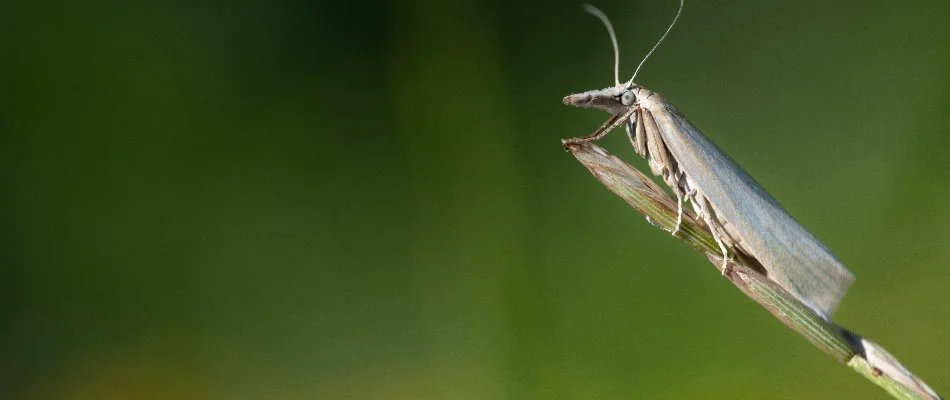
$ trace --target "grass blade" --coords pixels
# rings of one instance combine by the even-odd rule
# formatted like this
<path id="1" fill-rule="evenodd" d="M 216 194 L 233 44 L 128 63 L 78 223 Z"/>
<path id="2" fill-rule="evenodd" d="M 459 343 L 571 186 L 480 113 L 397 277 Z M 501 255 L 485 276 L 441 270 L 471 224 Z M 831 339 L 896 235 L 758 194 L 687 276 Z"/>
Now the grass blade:
<path id="1" fill-rule="evenodd" d="M 936 400 L 942 398 L 922 381 L 898 362 L 896 358 L 879 345 L 822 318 L 766 276 L 763 270 L 746 255 L 739 254 L 726 270 L 725 276 L 746 295 L 761 305 L 786 325 L 800 334 L 821 350 L 847 365 L 869 380 L 883 388 L 894 397 L 900 399 Z M 646 217 L 648 222 L 670 233 L 675 226 L 677 217 L 677 203 L 670 195 L 646 175 L 591 143 L 567 145 L 567 149 L 603 184 Z M 723 264 L 720 251 L 707 226 L 691 213 L 685 212 L 682 225 L 677 236 L 694 249 L 706 255 L 717 270 Z"/>

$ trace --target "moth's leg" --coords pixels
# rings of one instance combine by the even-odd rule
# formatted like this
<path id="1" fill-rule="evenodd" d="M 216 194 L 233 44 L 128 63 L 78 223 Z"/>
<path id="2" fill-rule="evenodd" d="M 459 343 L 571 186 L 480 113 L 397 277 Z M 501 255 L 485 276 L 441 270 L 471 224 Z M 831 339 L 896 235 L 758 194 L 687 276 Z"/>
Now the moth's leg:
<path id="1" fill-rule="evenodd" d="M 722 253 L 723 257 L 721 272 L 723 276 L 727 275 L 729 271 L 729 253 L 724 243 L 721 238 L 720 234 L 718 233 L 718 229 L 713 228 L 711 231 L 713 234 L 714 239 L 717 243 Z"/>
<path id="2" fill-rule="evenodd" d="M 675 236 L 678 234 L 682 224 L 683 212 L 684 212 L 683 208 L 686 196 L 680 188 L 674 186 L 674 192 L 677 198 L 677 218 L 675 227 L 672 232 L 672 235 Z"/>
<path id="3" fill-rule="evenodd" d="M 715 216 L 711 206 L 708 201 L 704 196 L 696 194 L 694 190 L 693 194 L 694 204 L 699 206 L 703 218 L 710 230 L 714 239 L 719 247 L 723 258 L 721 270 L 722 275 L 727 275 L 729 271 L 729 252 L 722 238 L 722 229 L 720 223 Z"/>
<path id="4" fill-rule="evenodd" d="M 593 133 L 589 135 L 581 137 L 561 140 L 563 145 L 567 146 L 573 144 L 583 144 L 592 142 L 598 140 L 617 127 L 623 124 L 636 110 L 632 108 L 628 110 L 628 111 L 616 114 L 610 118 L 598 129 Z"/>
<path id="5" fill-rule="evenodd" d="M 688 191 L 686 195 L 685 200 L 689 201 L 693 201 L 697 192 L 697 190 L 695 189 L 691 189 L 693 190 Z"/>
<path id="6" fill-rule="evenodd" d="M 598 140 L 610 132 L 609 125 L 613 120 L 611 119 L 599 129 L 593 133 L 589 135 L 581 137 L 566 139 L 562 140 L 562 144 L 566 145 L 577 144 L 583 144 L 593 142 Z"/>
<path id="7" fill-rule="evenodd" d="M 638 154 L 645 158 L 649 158 L 648 148 L 646 142 L 646 134 L 644 130 L 644 124 L 642 124 L 639 115 L 643 110 L 639 109 L 626 121 L 626 129 L 631 143 Z"/>
<path id="8" fill-rule="evenodd" d="M 678 188 L 678 183 L 673 175 L 677 168 L 676 164 L 664 141 L 659 128 L 655 119 L 648 109 L 642 109 L 638 125 L 642 125 L 648 156 L 646 157 L 652 173 L 657 176 L 662 176 L 666 184 L 674 190 Z"/>
<path id="9" fill-rule="evenodd" d="M 665 183 L 672 188 L 677 198 L 678 209 L 676 225 L 671 232 L 674 237 L 678 234 L 682 224 L 683 208 L 685 200 L 685 194 L 680 184 L 680 179 L 683 179 L 684 174 L 674 172 L 677 168 L 660 136 L 655 120 L 650 113 L 639 107 L 626 122 L 626 127 L 629 138 L 637 153 L 646 158 L 654 173 L 662 175 Z M 658 158 L 651 158 L 653 154 Z M 651 153 L 650 147 L 654 148 Z"/>

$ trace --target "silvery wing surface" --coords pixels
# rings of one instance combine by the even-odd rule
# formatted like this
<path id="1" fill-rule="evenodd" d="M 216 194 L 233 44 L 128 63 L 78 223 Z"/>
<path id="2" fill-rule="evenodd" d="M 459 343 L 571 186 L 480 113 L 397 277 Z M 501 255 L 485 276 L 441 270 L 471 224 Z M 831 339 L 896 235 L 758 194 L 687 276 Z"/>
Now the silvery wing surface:
<path id="1" fill-rule="evenodd" d="M 708 201 L 724 229 L 740 247 L 753 256 L 762 264 L 771 279 L 821 313 L 827 318 L 832 315 L 855 278 L 829 249 L 785 211 L 783 207 L 746 172 L 688 121 L 680 111 L 660 97 L 640 96 L 641 106 L 649 110 L 656 122 L 665 145 L 689 181 L 695 185 Z"/>

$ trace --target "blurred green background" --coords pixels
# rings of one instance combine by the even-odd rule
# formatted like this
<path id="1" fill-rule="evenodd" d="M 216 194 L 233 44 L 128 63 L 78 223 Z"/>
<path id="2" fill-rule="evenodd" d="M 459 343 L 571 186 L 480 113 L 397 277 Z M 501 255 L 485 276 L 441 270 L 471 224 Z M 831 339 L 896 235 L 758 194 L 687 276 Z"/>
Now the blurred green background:
<path id="1" fill-rule="evenodd" d="M 30 399 L 366 399 L 887 398 L 885 393 L 817 350 L 737 291 L 701 256 L 652 226 L 599 184 L 560 147 L 559 139 L 588 134 L 608 115 L 561 106 L 563 95 L 613 84 L 611 48 L 604 28 L 574 2 L 391 1 L 387 2 L 9 2 L 0 7 L 0 176 L 2 180 L 2 328 L 0 332 L 0 397 Z M 950 4 L 942 2 L 717 2 L 689 0 L 679 24 L 638 76 L 638 83 L 664 94 L 832 249 L 858 277 L 835 320 L 879 342 L 944 395 L 949 381 L 950 259 L 950 135 Z M 672 19 L 675 2 L 597 1 L 618 25 L 623 80 Z M 601 144 L 645 169 L 621 133 Z"/>

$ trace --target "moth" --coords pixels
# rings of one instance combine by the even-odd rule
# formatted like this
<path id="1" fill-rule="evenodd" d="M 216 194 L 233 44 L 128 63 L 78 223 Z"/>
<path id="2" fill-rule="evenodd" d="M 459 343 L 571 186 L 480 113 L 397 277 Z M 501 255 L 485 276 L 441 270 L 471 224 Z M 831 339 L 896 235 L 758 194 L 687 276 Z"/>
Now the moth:
<path id="1" fill-rule="evenodd" d="M 677 223 L 672 233 L 676 235 L 682 222 L 683 204 L 689 202 L 696 213 L 709 227 L 722 253 L 724 275 L 729 258 L 738 254 L 751 256 L 765 271 L 768 277 L 828 321 L 855 278 L 833 253 L 790 215 L 762 186 L 702 133 L 675 107 L 661 95 L 633 82 L 643 64 L 666 37 L 682 13 L 683 0 L 670 26 L 640 63 L 629 81 L 619 82 L 619 52 L 614 30 L 608 18 L 600 10 L 585 4 L 585 9 L 603 22 L 609 32 L 614 50 L 615 86 L 568 95 L 562 100 L 565 105 L 604 110 L 612 115 L 599 129 L 587 136 L 563 140 L 565 145 L 595 141 L 623 124 L 636 152 L 647 160 L 652 173 L 662 178 L 676 196 L 679 205 Z"/>

